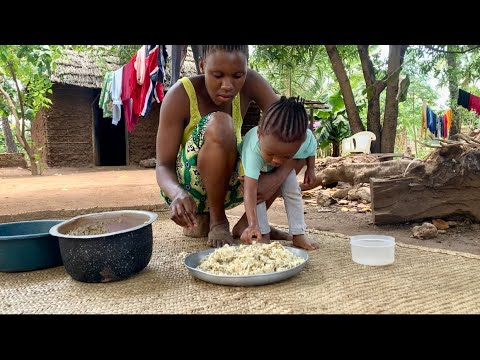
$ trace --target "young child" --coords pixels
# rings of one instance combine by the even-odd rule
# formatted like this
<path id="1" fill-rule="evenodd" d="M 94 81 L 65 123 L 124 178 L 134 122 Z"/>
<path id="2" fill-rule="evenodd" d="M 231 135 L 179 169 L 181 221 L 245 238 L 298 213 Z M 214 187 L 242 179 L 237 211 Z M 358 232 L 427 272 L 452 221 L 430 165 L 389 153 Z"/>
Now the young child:
<path id="1" fill-rule="evenodd" d="M 270 228 L 268 223 L 266 203 L 256 204 L 258 181 L 261 172 L 268 172 L 293 159 L 306 159 L 307 167 L 304 178 L 304 184 L 311 184 L 315 179 L 314 167 L 317 142 L 312 132 L 308 127 L 308 117 L 302 100 L 298 98 L 287 98 L 283 95 L 280 100 L 270 106 L 261 120 L 259 126 L 252 128 L 244 137 L 239 147 L 244 176 L 244 204 L 249 226 L 242 233 L 240 238 L 243 243 L 251 243 L 255 236 L 259 242 L 270 243 Z M 292 170 L 280 187 L 281 193 L 285 204 L 289 226 L 289 231 L 292 235 L 293 245 L 309 250 L 317 249 L 319 244 L 305 236 L 305 227 L 303 201 L 300 188 L 296 178 L 296 171 Z"/>

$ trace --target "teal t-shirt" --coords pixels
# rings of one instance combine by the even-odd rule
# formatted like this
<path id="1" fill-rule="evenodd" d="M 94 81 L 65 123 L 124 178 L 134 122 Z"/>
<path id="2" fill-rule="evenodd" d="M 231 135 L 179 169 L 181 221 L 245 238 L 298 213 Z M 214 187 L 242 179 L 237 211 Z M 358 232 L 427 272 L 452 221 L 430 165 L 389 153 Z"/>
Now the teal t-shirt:
<path id="1" fill-rule="evenodd" d="M 257 131 L 258 125 L 247 132 L 238 146 L 238 151 L 240 155 L 245 176 L 258 180 L 261 171 L 266 172 L 273 170 L 273 166 L 267 164 L 267 162 L 262 158 Z M 317 143 L 315 137 L 310 129 L 307 129 L 307 134 L 306 138 L 293 158 L 296 159 L 304 159 L 316 155 Z"/>

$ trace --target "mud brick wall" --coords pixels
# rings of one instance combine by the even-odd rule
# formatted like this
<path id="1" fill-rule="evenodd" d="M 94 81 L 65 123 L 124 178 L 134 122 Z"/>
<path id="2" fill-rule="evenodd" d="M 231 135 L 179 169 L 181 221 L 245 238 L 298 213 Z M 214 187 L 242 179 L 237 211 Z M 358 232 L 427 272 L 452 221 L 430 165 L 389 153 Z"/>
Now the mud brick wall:
<path id="1" fill-rule="evenodd" d="M 77 167 L 94 165 L 94 159 L 92 137 L 92 115 L 91 104 L 94 99 L 94 90 L 70 85 L 53 84 L 53 93 L 51 99 L 53 104 L 46 115 L 47 122 L 46 131 L 47 136 L 46 143 L 47 150 L 46 157 L 46 162 L 48 166 L 73 166 Z"/>
<path id="2" fill-rule="evenodd" d="M 27 163 L 25 159 L 25 157 L 23 153 L 0 153 L 0 167 L 18 167 L 27 168 Z"/>
<path id="3" fill-rule="evenodd" d="M 160 104 L 154 102 L 151 107 L 150 111 L 146 117 L 139 117 L 139 120 L 133 132 L 128 134 L 129 148 L 129 164 L 137 164 L 142 160 L 156 157 L 156 137 L 158 128 Z"/>
<path id="4" fill-rule="evenodd" d="M 261 113 L 260 109 L 255 102 L 251 102 L 243 119 L 243 122 L 241 132 L 242 136 L 243 136 L 252 128 L 258 125 L 258 123 L 260 119 Z"/>

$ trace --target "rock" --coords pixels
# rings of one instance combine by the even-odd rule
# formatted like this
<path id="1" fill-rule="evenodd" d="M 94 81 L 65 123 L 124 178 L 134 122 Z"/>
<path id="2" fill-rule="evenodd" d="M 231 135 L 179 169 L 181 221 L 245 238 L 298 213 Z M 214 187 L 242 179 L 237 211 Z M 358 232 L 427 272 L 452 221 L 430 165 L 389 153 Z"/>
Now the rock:
<path id="1" fill-rule="evenodd" d="M 317 197 L 317 204 L 321 206 L 328 206 L 335 203 L 337 201 L 334 199 L 330 196 L 329 195 L 322 192 L 320 192 Z"/>
<path id="2" fill-rule="evenodd" d="M 339 199 L 343 199 L 347 198 L 350 187 L 349 188 L 337 189 L 332 195 L 333 198 Z"/>
<path id="3" fill-rule="evenodd" d="M 432 222 L 435 227 L 439 230 L 445 230 L 449 228 L 449 224 L 445 221 L 441 219 L 433 219 Z"/>
<path id="4" fill-rule="evenodd" d="M 351 189 L 348 193 L 348 199 L 351 200 L 360 200 L 369 203 L 371 202 L 371 199 L 370 188 L 361 186 L 362 187 L 355 187 Z"/>
<path id="5" fill-rule="evenodd" d="M 146 168 L 155 168 L 156 166 L 156 160 L 155 158 L 152 158 L 148 159 L 140 160 L 139 165 Z"/>
<path id="6" fill-rule="evenodd" d="M 436 227 L 431 223 L 424 222 L 421 226 L 417 226 L 413 227 L 412 232 L 412 237 L 420 239 L 426 239 L 435 237 L 438 235 L 438 231 Z"/>

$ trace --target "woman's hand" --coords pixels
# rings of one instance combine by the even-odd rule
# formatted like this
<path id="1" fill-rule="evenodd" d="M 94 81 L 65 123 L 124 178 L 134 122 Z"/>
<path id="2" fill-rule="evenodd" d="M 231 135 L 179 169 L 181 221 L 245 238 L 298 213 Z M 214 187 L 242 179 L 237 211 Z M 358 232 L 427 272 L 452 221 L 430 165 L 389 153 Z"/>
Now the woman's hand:
<path id="1" fill-rule="evenodd" d="M 260 241 L 262 239 L 262 235 L 258 226 L 254 225 L 246 228 L 243 232 L 240 238 L 241 242 L 245 244 L 251 244 L 254 237 L 256 237 L 256 241 Z"/>
<path id="2" fill-rule="evenodd" d="M 182 190 L 173 200 L 170 206 L 170 216 L 173 221 L 180 226 L 189 228 L 197 226 L 196 217 L 197 206 L 192 196 L 186 192 Z"/>

